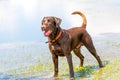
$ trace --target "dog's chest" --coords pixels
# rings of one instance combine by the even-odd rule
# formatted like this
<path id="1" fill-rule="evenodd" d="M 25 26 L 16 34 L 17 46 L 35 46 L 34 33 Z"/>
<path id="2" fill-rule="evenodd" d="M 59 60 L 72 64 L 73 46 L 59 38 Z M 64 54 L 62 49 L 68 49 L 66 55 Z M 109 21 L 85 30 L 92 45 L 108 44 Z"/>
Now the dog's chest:
<path id="1" fill-rule="evenodd" d="M 49 46 L 52 48 L 50 48 L 56 55 L 60 56 L 64 56 L 63 50 L 61 46 L 58 44 L 53 44 Z"/>

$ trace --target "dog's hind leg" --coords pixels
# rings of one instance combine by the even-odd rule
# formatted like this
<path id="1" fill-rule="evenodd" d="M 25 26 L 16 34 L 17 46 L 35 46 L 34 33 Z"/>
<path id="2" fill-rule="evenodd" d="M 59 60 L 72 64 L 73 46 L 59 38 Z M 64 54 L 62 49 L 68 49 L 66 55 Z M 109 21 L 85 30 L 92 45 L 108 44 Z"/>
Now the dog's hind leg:
<path id="1" fill-rule="evenodd" d="M 84 57 L 81 53 L 81 52 L 80 48 L 77 48 L 73 50 L 73 51 L 78 58 L 79 56 L 80 62 L 79 67 L 83 67 L 84 59 Z"/>
<path id="2" fill-rule="evenodd" d="M 103 66 L 102 62 L 100 58 L 97 53 L 92 41 L 91 37 L 88 35 L 88 36 L 84 38 L 83 43 L 85 46 L 96 59 L 98 61 L 99 65 L 100 68 L 104 67 Z"/>

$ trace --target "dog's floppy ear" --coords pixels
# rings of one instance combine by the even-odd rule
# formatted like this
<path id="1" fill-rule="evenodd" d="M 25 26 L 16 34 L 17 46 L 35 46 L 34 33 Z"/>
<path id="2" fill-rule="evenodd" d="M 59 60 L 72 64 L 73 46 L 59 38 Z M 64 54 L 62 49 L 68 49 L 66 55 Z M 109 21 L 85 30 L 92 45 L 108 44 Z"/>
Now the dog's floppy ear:
<path id="1" fill-rule="evenodd" d="M 60 18 L 54 17 L 56 24 L 56 25 L 60 25 L 62 20 Z"/>

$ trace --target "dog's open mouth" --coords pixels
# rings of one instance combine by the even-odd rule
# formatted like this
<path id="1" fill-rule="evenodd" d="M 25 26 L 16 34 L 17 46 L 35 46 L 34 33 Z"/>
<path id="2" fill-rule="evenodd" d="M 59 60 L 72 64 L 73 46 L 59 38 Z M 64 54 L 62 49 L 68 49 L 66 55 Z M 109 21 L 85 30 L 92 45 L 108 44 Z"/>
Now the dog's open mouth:
<path id="1" fill-rule="evenodd" d="M 52 32 L 52 30 L 49 30 L 44 32 L 44 36 L 46 36 L 46 37 L 50 35 Z"/>

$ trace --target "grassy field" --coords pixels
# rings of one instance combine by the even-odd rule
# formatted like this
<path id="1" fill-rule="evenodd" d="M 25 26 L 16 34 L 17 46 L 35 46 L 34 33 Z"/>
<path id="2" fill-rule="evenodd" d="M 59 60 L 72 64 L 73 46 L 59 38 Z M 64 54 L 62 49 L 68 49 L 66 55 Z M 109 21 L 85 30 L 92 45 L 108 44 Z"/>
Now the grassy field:
<path id="1" fill-rule="evenodd" d="M 1 52 L 4 53 L 4 57 L 7 53 L 12 54 L 5 58 L 7 59 L 2 59 L 2 57 L 0 55 L 1 59 L 0 60 L 2 61 L 1 65 L 3 65 L 0 67 L 4 67 L 6 68 L 1 68 L 0 73 L 0 80 L 69 80 L 69 70 L 67 62 L 65 57 L 60 57 L 59 60 L 59 77 L 55 79 L 51 76 L 53 76 L 53 65 L 51 57 L 51 55 L 46 44 L 37 43 L 33 43 L 31 44 L 25 44 L 17 46 L 17 47 L 18 48 L 14 47 L 8 51 L 6 52 L 6 50 Z M 98 64 L 95 58 L 89 53 L 85 47 L 82 47 L 82 52 L 85 57 L 84 67 L 78 67 L 79 63 L 79 59 L 75 56 L 73 52 L 72 53 L 74 68 L 75 76 L 75 80 L 120 80 L 120 75 L 119 77 L 120 71 L 120 53 L 120 37 L 118 33 L 115 37 L 114 35 L 116 34 L 104 34 L 104 35 L 93 37 L 93 40 L 98 53 L 100 56 L 105 67 L 100 69 L 99 70 Z M 113 38 L 108 38 L 112 36 Z M 11 55 L 14 53 L 14 56 Z M 0 49 L 3 50 L 5 49 Z M 8 50 L 8 48 L 6 49 Z M 9 67 L 6 67 L 7 66 Z"/>

